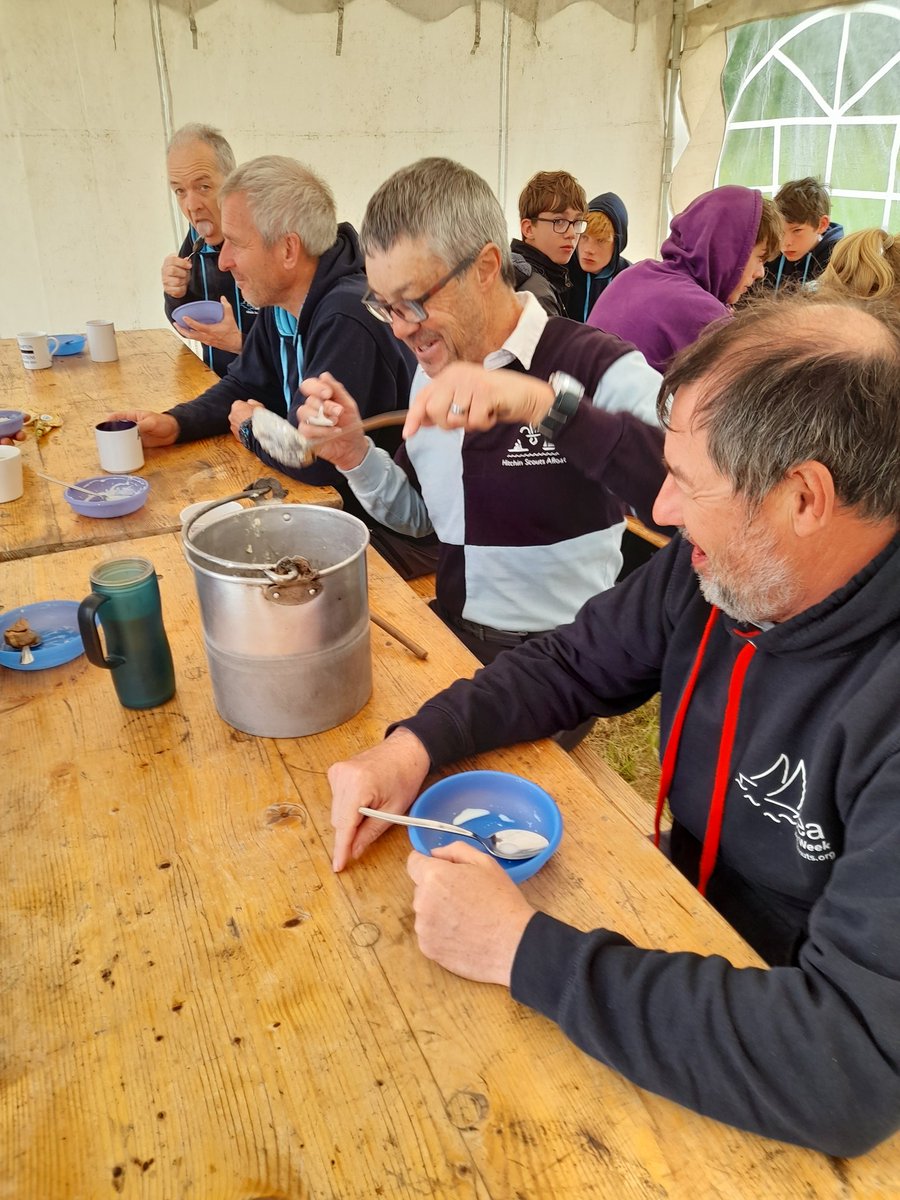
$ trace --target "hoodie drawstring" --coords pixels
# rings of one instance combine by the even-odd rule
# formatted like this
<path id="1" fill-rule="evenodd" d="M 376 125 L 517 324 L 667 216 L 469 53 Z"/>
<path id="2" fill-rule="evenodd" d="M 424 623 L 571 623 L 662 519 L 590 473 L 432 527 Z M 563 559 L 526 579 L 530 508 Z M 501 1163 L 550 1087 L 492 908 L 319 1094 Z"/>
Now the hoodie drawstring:
<path id="1" fill-rule="evenodd" d="M 699 867 L 697 889 L 704 896 L 708 882 L 714 868 L 718 852 L 731 759 L 745 677 L 756 647 L 749 639 L 739 652 L 732 669 L 721 732 L 712 794 Z M 671 785 L 685 718 L 714 625 L 719 615 L 719 609 L 712 606 L 686 685 L 677 709 L 663 757 L 654 826 L 654 844 L 659 848 L 661 818 Z"/>

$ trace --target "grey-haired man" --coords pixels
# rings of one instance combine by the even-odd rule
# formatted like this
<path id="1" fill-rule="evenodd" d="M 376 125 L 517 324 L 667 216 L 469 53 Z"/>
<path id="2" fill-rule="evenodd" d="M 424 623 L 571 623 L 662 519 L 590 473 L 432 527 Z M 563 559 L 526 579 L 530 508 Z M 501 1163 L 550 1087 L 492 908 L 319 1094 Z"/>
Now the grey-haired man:
<path id="1" fill-rule="evenodd" d="M 359 816 L 359 805 L 405 813 L 430 770 L 502 745 L 537 739 L 587 716 L 622 713 L 660 692 L 663 759 L 658 815 L 667 797 L 673 816 L 670 856 L 774 969 L 736 969 L 720 957 L 637 946 L 611 929 L 579 930 L 533 908 L 495 861 L 459 842 L 409 859 L 417 934 L 423 953 L 460 975 L 509 987 L 513 998 L 550 1017 L 579 1047 L 642 1086 L 730 1124 L 837 1156 L 861 1154 L 900 1127 L 900 818 L 900 619 L 900 312 L 871 302 L 824 303 L 797 297 L 754 307 L 681 352 L 667 372 L 666 478 L 654 507 L 658 522 L 682 526 L 680 536 L 619 586 L 590 600 L 572 624 L 514 650 L 428 702 L 377 746 L 331 768 L 336 870 L 365 851 L 386 823 Z M 466 421 L 481 429 L 494 419 L 495 396 L 475 388 Z M 445 397 L 423 397 L 412 419 L 452 427 Z M 581 435 L 575 424 L 559 436 L 560 453 Z"/>
<path id="2" fill-rule="evenodd" d="M 414 400 L 421 388 L 446 395 L 456 427 L 412 430 L 394 462 L 356 430 L 322 445 L 371 516 L 396 531 L 416 537 L 436 532 L 441 548 L 436 579 L 436 611 L 481 661 L 569 620 L 590 596 L 613 585 L 622 564 L 620 549 L 626 506 L 647 517 L 661 479 L 661 435 L 654 408 L 660 377 L 627 342 L 546 313 L 531 294 L 516 292 L 503 212 L 487 183 L 471 170 L 447 159 L 431 158 L 397 171 L 369 201 L 360 234 L 370 289 L 367 306 L 414 353 L 419 365 L 411 395 Z M 493 393 L 508 386 L 517 371 L 537 400 L 527 419 L 513 409 L 489 432 L 463 426 L 473 378 L 488 378 Z M 303 382 L 309 405 L 298 413 L 303 433 L 315 440 L 318 429 L 307 420 L 322 404 L 330 418 L 351 426 L 357 417 L 352 388 L 339 370 L 327 378 Z M 584 436 L 563 453 L 554 443 L 559 429 L 576 416 Z"/>

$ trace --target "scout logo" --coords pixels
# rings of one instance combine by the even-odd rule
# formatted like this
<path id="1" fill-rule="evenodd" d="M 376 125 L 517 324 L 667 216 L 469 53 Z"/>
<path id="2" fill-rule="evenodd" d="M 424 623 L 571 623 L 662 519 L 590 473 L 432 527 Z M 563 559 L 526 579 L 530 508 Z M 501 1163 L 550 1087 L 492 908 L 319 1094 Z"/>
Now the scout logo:
<path id="1" fill-rule="evenodd" d="M 806 776 L 804 760 L 800 759 L 793 771 L 786 755 L 781 753 L 772 766 L 753 777 L 739 773 L 734 780 L 742 790 L 744 798 L 761 811 L 762 815 L 778 825 L 783 822 L 793 828 L 798 854 L 809 861 L 832 861 L 836 856 L 820 825 L 804 821 L 802 812 L 806 791 Z"/>
<path id="2" fill-rule="evenodd" d="M 566 459 L 558 453 L 553 443 L 544 438 L 536 426 L 522 425 L 515 441 L 502 460 L 503 467 L 528 467 L 565 464 Z"/>

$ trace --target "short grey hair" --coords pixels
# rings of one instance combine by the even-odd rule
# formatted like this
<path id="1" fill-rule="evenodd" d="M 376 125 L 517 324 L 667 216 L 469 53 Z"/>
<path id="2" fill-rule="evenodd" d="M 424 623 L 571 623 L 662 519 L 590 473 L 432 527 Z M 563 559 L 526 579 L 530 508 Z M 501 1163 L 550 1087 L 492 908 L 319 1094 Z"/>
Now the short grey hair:
<path id="1" fill-rule="evenodd" d="M 814 299 L 801 295 L 767 297 L 746 307 L 732 321 L 714 326 L 676 357 L 664 377 L 657 409 L 664 424 L 668 424 L 667 403 L 679 387 L 697 383 L 700 389 L 692 423 L 706 432 L 708 453 L 712 463 L 753 510 L 799 462 L 820 461 L 831 473 L 837 498 L 864 520 L 900 520 L 900 313 L 894 305 L 877 301 Z"/>
<path id="2" fill-rule="evenodd" d="M 246 162 L 230 174 L 220 189 L 220 202 L 228 195 L 239 193 L 245 196 L 254 222 L 266 246 L 272 246 L 281 238 L 293 232 L 299 237 L 307 254 L 318 258 L 333 245 L 337 238 L 337 220 L 334 196 L 325 182 L 297 160 L 285 156 L 267 155 Z"/>
<path id="3" fill-rule="evenodd" d="M 364 255 L 386 252 L 402 239 L 424 240 L 432 251 L 450 267 L 470 255 L 477 255 L 489 242 L 500 249 L 502 278 L 512 287 L 515 279 L 505 218 L 499 202 L 485 180 L 463 165 L 445 158 L 432 157 L 423 159 L 397 171 L 377 190 L 368 203 L 360 230 L 360 245 Z"/>
<path id="4" fill-rule="evenodd" d="M 230 144 L 219 130 L 207 124 L 197 123 L 189 123 L 180 127 L 173 135 L 166 148 L 166 156 L 174 149 L 178 149 L 192 142 L 197 141 L 207 145 L 214 153 L 217 165 L 223 176 L 227 176 L 236 167 L 236 159 Z"/>

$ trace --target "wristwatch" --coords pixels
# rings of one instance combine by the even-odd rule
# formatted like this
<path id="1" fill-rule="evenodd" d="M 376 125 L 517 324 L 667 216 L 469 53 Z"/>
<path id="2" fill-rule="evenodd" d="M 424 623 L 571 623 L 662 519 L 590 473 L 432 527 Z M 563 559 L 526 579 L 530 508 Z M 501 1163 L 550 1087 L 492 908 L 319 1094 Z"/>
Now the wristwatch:
<path id="1" fill-rule="evenodd" d="M 554 402 L 538 427 L 540 433 L 550 441 L 554 441 L 563 427 L 576 410 L 585 393 L 583 385 L 571 376 L 563 372 L 558 371 L 551 374 L 548 381 L 555 394 Z"/>
<path id="2" fill-rule="evenodd" d="M 252 449 L 252 416 L 243 421 L 239 427 L 238 434 L 241 444 L 248 450 Z"/>

